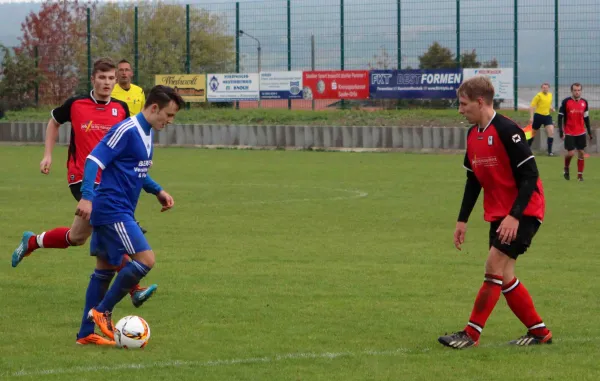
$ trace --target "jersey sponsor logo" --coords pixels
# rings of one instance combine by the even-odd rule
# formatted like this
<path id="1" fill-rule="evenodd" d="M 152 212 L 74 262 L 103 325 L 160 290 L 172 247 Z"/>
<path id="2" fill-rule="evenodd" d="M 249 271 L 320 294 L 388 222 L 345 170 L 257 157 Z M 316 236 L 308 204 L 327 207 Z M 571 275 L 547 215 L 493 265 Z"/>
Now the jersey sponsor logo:
<path id="1" fill-rule="evenodd" d="M 518 143 L 521 142 L 521 136 L 520 138 L 519 134 L 514 134 L 512 137 L 512 139 L 514 143 Z"/>
<path id="2" fill-rule="evenodd" d="M 479 166 L 484 167 L 494 167 L 498 165 L 498 158 L 495 156 L 482 157 L 476 158 L 478 157 L 474 156 L 471 162 L 472 169 L 473 168 L 475 168 Z"/>
<path id="3" fill-rule="evenodd" d="M 87 123 L 85 123 L 81 125 L 81 129 L 85 131 L 86 133 L 90 131 L 102 131 L 106 132 L 111 129 L 111 125 L 99 124 L 93 122 L 93 120 L 91 120 Z"/>
<path id="4" fill-rule="evenodd" d="M 152 165 L 152 160 L 142 160 L 144 161 L 139 161 L 138 166 L 134 167 L 134 171 L 138 174 L 138 178 L 145 178 L 147 177 L 147 173 L 149 169 Z"/>

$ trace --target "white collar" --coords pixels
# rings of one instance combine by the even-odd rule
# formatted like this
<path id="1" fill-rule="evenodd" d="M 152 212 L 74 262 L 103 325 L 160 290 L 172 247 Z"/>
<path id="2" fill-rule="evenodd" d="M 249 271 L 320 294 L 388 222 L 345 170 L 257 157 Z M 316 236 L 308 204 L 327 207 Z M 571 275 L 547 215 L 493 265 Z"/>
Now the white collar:
<path id="1" fill-rule="evenodd" d="M 485 131 L 490 125 L 492 121 L 495 117 L 496 115 L 496 111 L 494 111 L 494 113 L 492 117 L 488 123 L 483 130 L 482 130 L 478 132 L 485 132 Z M 479 131 L 479 126 L 478 125 L 478 129 Z"/>
<path id="2" fill-rule="evenodd" d="M 93 92 L 94 94 L 94 90 L 91 90 L 90 92 L 90 96 L 93 101 L 97 104 L 99 104 L 98 100 L 94 97 Z M 111 101 L 110 96 L 108 101 L 103 104 L 108 105 Z"/>

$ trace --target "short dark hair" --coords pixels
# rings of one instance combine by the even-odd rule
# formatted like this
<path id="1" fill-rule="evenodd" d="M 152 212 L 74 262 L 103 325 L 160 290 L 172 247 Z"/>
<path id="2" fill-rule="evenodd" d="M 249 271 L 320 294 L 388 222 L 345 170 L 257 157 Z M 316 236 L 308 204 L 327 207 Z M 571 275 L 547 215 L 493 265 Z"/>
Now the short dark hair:
<path id="1" fill-rule="evenodd" d="M 153 104 L 157 104 L 160 110 L 168 106 L 171 101 L 176 102 L 178 109 L 182 109 L 185 103 L 181 96 L 172 88 L 168 86 L 158 85 L 153 87 L 147 97 L 144 108 L 150 107 Z"/>
<path id="2" fill-rule="evenodd" d="M 125 63 L 129 64 L 130 68 L 132 66 L 130 62 L 129 61 L 125 59 L 121 59 L 117 64 L 117 65 Z"/>
<path id="3" fill-rule="evenodd" d="M 96 60 L 93 65 L 92 76 L 94 76 L 98 72 L 105 72 L 117 69 L 113 61 L 109 58 L 101 58 L 97 60 Z"/>
<path id="4" fill-rule="evenodd" d="M 546 82 L 542 83 L 541 87 L 543 87 L 544 85 L 548 85 L 546 86 L 550 87 L 550 83 L 549 82 Z"/>
<path id="5" fill-rule="evenodd" d="M 582 88 L 582 87 L 581 83 L 575 82 L 577 83 L 573 83 L 570 88 L 571 92 L 572 91 L 574 87 L 578 87 Z"/>

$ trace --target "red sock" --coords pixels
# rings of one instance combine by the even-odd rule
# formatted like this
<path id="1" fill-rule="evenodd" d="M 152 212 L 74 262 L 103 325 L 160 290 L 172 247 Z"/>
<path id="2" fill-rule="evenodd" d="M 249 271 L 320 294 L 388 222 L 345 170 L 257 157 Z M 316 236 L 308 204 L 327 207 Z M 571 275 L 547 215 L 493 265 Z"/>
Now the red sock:
<path id="1" fill-rule="evenodd" d="M 564 160 L 565 168 L 567 169 L 569 168 L 572 157 L 572 156 L 567 155 Z"/>
<path id="2" fill-rule="evenodd" d="M 484 327 L 486 322 L 498 301 L 500 297 L 502 285 L 502 276 L 489 274 L 485 274 L 485 280 L 477 295 L 473 309 L 468 323 L 465 329 L 466 333 L 475 341 L 479 340 L 480 335 Z"/>
<path id="3" fill-rule="evenodd" d="M 511 310 L 528 329 L 533 334 L 537 336 L 546 336 L 549 332 L 535 308 L 531 297 L 528 291 L 522 283 L 516 278 L 515 278 L 503 287 L 502 291 Z"/>
<path id="4" fill-rule="evenodd" d="M 584 170 L 585 160 L 584 158 L 579 158 L 577 163 L 578 171 L 578 175 L 582 175 Z"/>
<path id="5" fill-rule="evenodd" d="M 39 247 L 48 248 L 58 248 L 63 249 L 72 246 L 68 239 L 68 235 L 70 231 L 70 227 L 59 227 L 43 233 L 37 236 L 39 237 L 38 244 L 40 240 L 43 244 Z"/>

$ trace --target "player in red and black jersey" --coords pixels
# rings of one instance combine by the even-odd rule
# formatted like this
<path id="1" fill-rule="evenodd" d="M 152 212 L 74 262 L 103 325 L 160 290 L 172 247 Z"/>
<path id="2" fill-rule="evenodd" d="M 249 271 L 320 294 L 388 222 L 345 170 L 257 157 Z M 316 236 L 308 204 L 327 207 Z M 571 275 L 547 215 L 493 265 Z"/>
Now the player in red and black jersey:
<path id="1" fill-rule="evenodd" d="M 484 282 L 478 294 L 468 323 L 463 331 L 439 337 L 438 341 L 445 346 L 460 349 L 478 345 L 480 335 L 490 314 L 503 293 L 511 310 L 528 329 L 527 334 L 510 343 L 516 345 L 530 345 L 552 342 L 552 335 L 536 311 L 530 295 L 525 287 L 515 276 L 516 259 L 528 249 L 544 217 L 545 205 L 544 193 L 535 160 L 522 129 L 510 119 L 496 113 L 493 108 L 494 88 L 488 77 L 477 76 L 463 82 L 458 90 L 459 102 L 459 112 L 471 123 L 475 124 L 469 131 L 467 137 L 467 149 L 464 162 L 467 173 L 467 180 L 460 212 L 454 235 L 454 245 L 459 251 L 465 239 L 467 222 L 482 189 L 484 190 L 484 219 L 490 223 L 489 240 L 489 254 L 486 262 Z"/>
<path id="2" fill-rule="evenodd" d="M 569 169 L 571 160 L 577 149 L 578 157 L 578 180 L 583 182 L 583 175 L 585 159 L 586 135 L 586 129 L 590 140 L 594 139 L 591 131 L 589 115 L 589 106 L 587 101 L 581 97 L 582 87 L 581 83 L 573 83 L 571 87 L 572 96 L 563 100 L 559 109 L 558 126 L 560 136 L 564 141 L 564 146 L 567 152 L 565 155 L 564 166 L 564 178 L 570 181 L 570 176 Z M 564 123 L 564 132 L 563 129 L 563 121 Z"/>
<path id="3" fill-rule="evenodd" d="M 100 59 L 94 63 L 91 81 L 94 88 L 89 95 L 69 98 L 64 104 L 52 111 L 46 132 L 45 149 L 44 156 L 40 164 L 40 171 L 44 174 L 49 174 L 52 163 L 52 154 L 58 135 L 60 125 L 67 122 L 71 122 L 71 138 L 68 152 L 67 169 L 67 180 L 72 194 L 78 202 L 81 198 L 81 185 L 86 158 L 112 126 L 129 117 L 129 112 L 127 103 L 111 98 L 111 94 L 116 82 L 116 67 L 113 62 L 107 59 Z M 28 256 L 35 250 L 39 248 L 64 248 L 83 245 L 91 235 L 92 229 L 90 222 L 76 215 L 71 227 L 60 227 L 46 231 L 38 235 L 31 232 L 24 233 L 20 244 L 12 254 L 12 266 L 16 267 L 24 257 Z M 156 291 L 156 284 L 146 289 L 137 286 L 131 290 L 132 301 L 137 308 Z M 107 341 L 96 335 L 78 340 L 78 344 L 103 344 Z M 100 170 L 96 179 L 96 185 L 100 182 Z"/>

